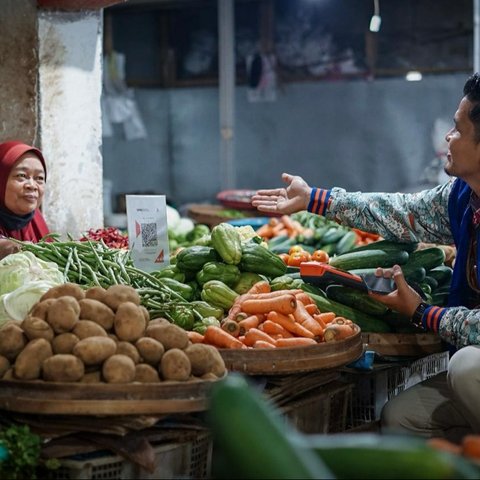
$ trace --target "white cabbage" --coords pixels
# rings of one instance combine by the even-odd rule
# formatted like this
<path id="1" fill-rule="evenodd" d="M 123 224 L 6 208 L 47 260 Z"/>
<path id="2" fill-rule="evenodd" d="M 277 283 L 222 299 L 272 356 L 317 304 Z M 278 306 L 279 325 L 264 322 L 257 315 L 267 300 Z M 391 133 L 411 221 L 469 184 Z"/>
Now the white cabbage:
<path id="1" fill-rule="evenodd" d="M 23 286 L 31 282 L 42 281 L 50 283 L 52 286 L 66 282 L 63 274 L 56 263 L 43 261 L 30 252 L 18 252 L 7 256 L 0 260 L 0 295 L 12 292 L 18 288 Z"/>
<path id="2" fill-rule="evenodd" d="M 21 323 L 34 304 L 36 304 L 44 294 L 56 284 L 46 281 L 32 281 L 20 287 L 9 293 L 4 294 L 0 296 L 0 326 L 11 319 Z"/>

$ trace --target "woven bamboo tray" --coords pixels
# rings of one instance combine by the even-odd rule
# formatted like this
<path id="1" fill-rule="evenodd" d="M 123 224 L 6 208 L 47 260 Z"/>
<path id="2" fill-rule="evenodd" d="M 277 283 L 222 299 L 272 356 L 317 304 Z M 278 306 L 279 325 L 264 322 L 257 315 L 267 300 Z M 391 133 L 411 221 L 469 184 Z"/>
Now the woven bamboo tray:
<path id="1" fill-rule="evenodd" d="M 295 373 L 307 372 L 344 366 L 358 359 L 363 354 L 363 347 L 361 333 L 359 332 L 354 335 L 338 342 L 321 343 L 314 345 L 303 347 L 268 349 L 219 349 L 228 371 L 235 371 L 251 375 L 280 375 Z"/>
<path id="2" fill-rule="evenodd" d="M 415 333 L 409 334 L 387 333 L 372 333 L 364 332 L 362 335 L 362 340 L 368 350 L 372 350 L 381 355 L 388 356 L 422 356 L 440 352 L 446 350 L 439 336 L 433 333 Z"/>
<path id="3" fill-rule="evenodd" d="M 27 413 L 65 415 L 100 415 L 104 416 L 183 413 L 203 411 L 207 409 L 207 396 L 212 384 L 218 381 L 175 382 L 118 384 L 96 383 L 71 383 L 36 381 L 0 380 L 0 409 L 14 412 Z"/>

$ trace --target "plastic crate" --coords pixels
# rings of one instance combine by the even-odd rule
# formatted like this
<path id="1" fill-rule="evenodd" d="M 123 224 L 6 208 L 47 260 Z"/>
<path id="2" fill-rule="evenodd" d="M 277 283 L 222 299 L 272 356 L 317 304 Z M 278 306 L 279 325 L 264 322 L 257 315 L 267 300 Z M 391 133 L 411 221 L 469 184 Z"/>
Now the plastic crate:
<path id="1" fill-rule="evenodd" d="M 207 432 L 200 432 L 195 439 L 182 443 L 177 443 L 154 445 L 156 469 L 153 473 L 147 471 L 136 464 L 127 460 L 120 456 L 104 451 L 78 456 L 83 458 L 68 458 L 60 459 L 60 467 L 51 473 L 49 478 L 56 480 L 85 479 L 91 480 L 122 479 L 171 479 L 175 478 L 190 479 L 197 479 L 210 478 L 212 448 L 211 435 Z"/>
<path id="2" fill-rule="evenodd" d="M 376 422 L 380 419 L 382 409 L 386 402 L 404 390 L 418 383 L 448 369 L 449 353 L 445 351 L 417 359 L 408 364 L 395 364 L 382 367 L 366 373 L 348 373 L 344 375 L 344 380 L 353 385 L 351 404 L 348 410 L 347 428 L 352 429 Z"/>
<path id="3" fill-rule="evenodd" d="M 285 416 L 286 420 L 298 430 L 302 432 L 311 434 L 318 433 L 336 433 L 345 431 L 347 423 L 347 410 L 351 402 L 350 398 L 352 393 L 352 385 L 346 384 L 340 381 L 336 381 L 325 385 L 310 391 L 306 394 L 284 405 L 281 409 Z"/>

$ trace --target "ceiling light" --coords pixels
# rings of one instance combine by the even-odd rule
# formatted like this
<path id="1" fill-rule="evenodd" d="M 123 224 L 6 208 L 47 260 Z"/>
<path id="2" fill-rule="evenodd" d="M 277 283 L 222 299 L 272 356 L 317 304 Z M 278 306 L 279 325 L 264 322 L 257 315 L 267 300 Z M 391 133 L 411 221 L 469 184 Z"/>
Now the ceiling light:
<path id="1" fill-rule="evenodd" d="M 370 24 L 369 28 L 371 32 L 377 32 L 380 30 L 381 20 L 379 8 L 379 0 L 374 0 L 374 13 L 372 17 L 371 16 Z"/>
<path id="2" fill-rule="evenodd" d="M 405 77 L 407 81 L 420 81 L 422 80 L 422 76 L 421 72 L 417 71 L 409 71 L 408 73 L 407 71 L 406 77 Z"/>

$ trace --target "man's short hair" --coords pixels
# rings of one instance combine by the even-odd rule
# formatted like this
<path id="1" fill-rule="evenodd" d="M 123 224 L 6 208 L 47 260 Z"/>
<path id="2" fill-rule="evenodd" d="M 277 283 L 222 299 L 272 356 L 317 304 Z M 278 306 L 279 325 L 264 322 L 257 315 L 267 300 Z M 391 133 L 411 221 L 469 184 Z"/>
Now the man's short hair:
<path id="1" fill-rule="evenodd" d="M 470 76 L 467 80 L 464 86 L 463 91 L 464 95 L 473 105 L 469 113 L 469 117 L 474 125 L 475 131 L 475 138 L 477 143 L 480 143 L 480 74 L 477 72 Z"/>

